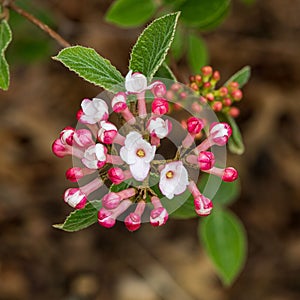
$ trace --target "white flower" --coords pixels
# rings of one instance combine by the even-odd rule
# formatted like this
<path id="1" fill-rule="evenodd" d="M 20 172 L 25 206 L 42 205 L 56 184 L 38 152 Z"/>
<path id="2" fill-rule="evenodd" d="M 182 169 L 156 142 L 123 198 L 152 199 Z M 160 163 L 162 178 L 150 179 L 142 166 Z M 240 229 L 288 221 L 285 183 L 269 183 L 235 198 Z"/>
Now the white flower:
<path id="1" fill-rule="evenodd" d="M 86 99 L 83 100 L 81 104 L 82 110 L 83 112 L 79 119 L 82 123 L 89 124 L 94 124 L 102 120 L 107 120 L 108 116 L 108 107 L 105 101 L 101 99 L 93 98 L 92 100 Z"/>
<path id="2" fill-rule="evenodd" d="M 126 137 L 125 141 L 125 145 L 120 150 L 120 155 L 123 161 L 124 161 L 129 165 L 132 175 L 136 180 L 140 181 L 144 180 L 147 176 L 149 172 L 150 168 L 150 163 L 153 159 L 156 151 L 156 146 L 151 146 L 148 142 L 143 139 L 141 134 L 137 132 L 130 132 Z"/>
<path id="3" fill-rule="evenodd" d="M 161 139 L 166 137 L 170 131 L 171 129 L 171 122 L 168 120 L 162 120 L 164 119 L 157 117 L 159 118 L 153 118 L 150 120 L 148 125 L 147 128 L 150 134 L 157 137 Z"/>
<path id="4" fill-rule="evenodd" d="M 147 89 L 147 79 L 143 74 L 139 73 L 133 73 L 133 71 L 131 69 L 126 76 L 125 79 L 125 87 L 128 92 L 135 93 L 139 93 Z"/>
<path id="5" fill-rule="evenodd" d="M 84 157 L 82 159 L 82 163 L 87 167 L 91 169 L 97 169 L 102 167 L 106 162 L 107 156 L 106 158 L 107 151 L 106 147 L 99 143 L 98 144 L 90 146 L 90 147 L 86 149 L 84 153 Z"/>
<path id="6" fill-rule="evenodd" d="M 160 176 L 160 178 L 159 187 L 162 193 L 163 194 L 169 199 L 171 199 L 176 195 L 183 193 L 186 189 L 188 185 L 188 173 L 181 161 L 177 161 L 166 164 L 165 166 L 162 170 Z"/>

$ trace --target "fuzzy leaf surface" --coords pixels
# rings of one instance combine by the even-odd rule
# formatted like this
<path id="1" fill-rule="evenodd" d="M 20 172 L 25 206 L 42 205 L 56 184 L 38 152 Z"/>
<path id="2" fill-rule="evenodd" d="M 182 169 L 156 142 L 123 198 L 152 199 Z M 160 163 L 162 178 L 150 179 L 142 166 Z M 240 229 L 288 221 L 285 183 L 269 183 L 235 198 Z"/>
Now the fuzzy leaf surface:
<path id="1" fill-rule="evenodd" d="M 64 49 L 59 52 L 53 59 L 59 61 L 72 71 L 73 71 L 85 80 L 112 92 L 119 91 L 120 87 L 124 84 L 124 79 L 122 75 L 109 61 L 98 54 L 94 49 L 81 46 L 73 46 Z"/>
<path id="2" fill-rule="evenodd" d="M 165 60 L 167 53 L 172 43 L 174 36 L 177 23 L 180 13 L 178 12 L 166 15 L 153 21 L 142 33 L 133 48 L 131 54 L 129 69 L 135 72 L 139 72 L 143 74 L 151 80 L 154 75 Z"/>
<path id="3" fill-rule="evenodd" d="M 102 201 L 96 200 L 87 203 L 85 207 L 82 209 L 76 210 L 70 213 L 70 214 L 62 224 L 56 224 L 52 226 L 55 228 L 60 229 L 69 232 L 73 232 L 81 230 L 86 228 L 97 222 L 98 218 L 98 211 L 101 207 L 101 205 Z"/>

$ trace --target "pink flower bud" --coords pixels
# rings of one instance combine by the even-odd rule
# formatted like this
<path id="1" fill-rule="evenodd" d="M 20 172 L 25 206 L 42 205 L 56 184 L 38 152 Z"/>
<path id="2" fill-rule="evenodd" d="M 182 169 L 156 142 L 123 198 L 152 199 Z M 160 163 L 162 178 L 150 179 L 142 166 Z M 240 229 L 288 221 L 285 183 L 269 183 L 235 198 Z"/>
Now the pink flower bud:
<path id="1" fill-rule="evenodd" d="M 240 101 L 242 99 L 243 95 L 241 90 L 239 89 L 232 91 L 231 95 L 234 100 L 236 101 Z"/>
<path id="2" fill-rule="evenodd" d="M 224 98 L 223 102 L 225 106 L 230 106 L 232 104 L 232 100 L 229 98 Z"/>
<path id="3" fill-rule="evenodd" d="M 109 122 L 105 122 L 104 121 L 100 122 L 100 128 L 98 132 L 98 137 L 99 141 L 105 144 L 112 144 L 113 142 L 113 141 L 118 134 L 118 132 L 117 127 L 113 124 Z"/>
<path id="4" fill-rule="evenodd" d="M 216 112 L 218 112 L 222 110 L 223 106 L 222 102 L 218 101 L 215 101 L 212 106 L 212 109 Z"/>
<path id="5" fill-rule="evenodd" d="M 153 93 L 155 97 L 163 97 L 166 93 L 166 87 L 164 83 L 160 81 L 157 81 L 152 84 L 155 84 L 151 91 L 153 92 L 151 93 Z"/>
<path id="6" fill-rule="evenodd" d="M 166 114 L 169 110 L 169 105 L 167 101 L 163 98 L 155 98 L 152 104 L 152 113 L 156 114 L 157 115 L 161 115 Z"/>
<path id="7" fill-rule="evenodd" d="M 199 166 L 202 171 L 211 169 L 214 166 L 215 162 L 215 158 L 213 153 L 208 151 L 201 151 L 198 156 L 198 162 Z"/>
<path id="8" fill-rule="evenodd" d="M 176 92 L 180 90 L 181 86 L 179 83 L 174 83 L 173 85 L 172 83 L 171 90 L 172 90 Z"/>
<path id="9" fill-rule="evenodd" d="M 227 87 L 223 87 L 225 86 L 221 87 L 219 90 L 219 93 L 221 97 L 225 97 L 228 93 L 228 91 Z"/>
<path id="10" fill-rule="evenodd" d="M 226 182 L 230 182 L 235 181 L 238 177 L 238 173 L 236 169 L 232 167 L 227 167 L 226 169 L 225 167 L 224 173 L 222 177 L 222 180 Z"/>
<path id="11" fill-rule="evenodd" d="M 232 91 L 236 90 L 240 87 L 239 86 L 238 82 L 230 82 L 228 85 L 229 89 Z"/>
<path id="12" fill-rule="evenodd" d="M 239 109 L 235 107 L 231 107 L 229 111 L 229 115 L 234 118 L 238 117 L 240 113 L 240 110 Z"/>
<path id="13" fill-rule="evenodd" d="M 225 145 L 228 141 L 228 140 L 232 133 L 232 130 L 229 124 L 225 123 L 217 123 L 215 122 L 211 124 L 210 129 L 210 134 L 209 138 L 216 144 L 220 146 L 221 146 Z"/>
<path id="14" fill-rule="evenodd" d="M 220 79 L 220 75 L 219 71 L 214 71 L 212 77 L 213 80 L 215 81 L 219 81 Z"/>
<path id="15" fill-rule="evenodd" d="M 82 158 L 83 154 L 83 152 L 79 149 L 73 147 L 69 145 L 65 144 L 62 143 L 61 139 L 57 139 L 53 142 L 52 147 L 52 151 L 57 157 L 61 158 L 68 155 L 72 155 L 78 157 L 78 158 Z"/>
<path id="16" fill-rule="evenodd" d="M 204 127 L 204 123 L 202 119 L 199 119 L 195 117 L 190 117 L 187 121 L 187 129 L 190 134 L 197 134 L 201 132 L 201 131 Z"/>
<path id="17" fill-rule="evenodd" d="M 204 76 L 208 76 L 212 75 L 213 70 L 211 66 L 205 66 L 201 68 L 201 70 Z"/>
<path id="18" fill-rule="evenodd" d="M 207 93 L 209 94 L 205 94 L 207 95 L 205 96 L 207 100 L 211 102 L 214 101 L 214 97 L 213 93 Z"/>
<path id="19" fill-rule="evenodd" d="M 112 167 L 114 168 L 109 169 L 107 174 L 109 179 L 115 184 L 119 184 L 125 180 L 125 176 L 124 171 L 120 168 L 116 167 Z"/>
<path id="20" fill-rule="evenodd" d="M 144 201 L 140 201 L 137 205 L 137 206 L 134 212 L 129 214 L 125 219 L 125 221 L 124 219 L 125 225 L 129 231 L 135 231 L 140 228 L 141 224 L 141 217 L 144 211 L 146 204 Z"/>
<path id="21" fill-rule="evenodd" d="M 84 208 L 87 201 L 86 195 L 78 188 L 70 188 L 66 190 L 64 194 L 64 201 L 72 207 L 78 209 L 80 209 Z"/>
<path id="22" fill-rule="evenodd" d="M 60 135 L 60 139 L 63 144 L 66 144 L 72 146 L 73 142 L 73 137 L 75 130 L 75 129 L 69 126 L 65 128 L 61 131 Z"/>
<path id="23" fill-rule="evenodd" d="M 131 213 L 125 218 L 124 223 L 125 221 L 125 225 L 129 231 L 135 231 L 140 228 L 141 224 L 141 218 L 138 214 L 134 213 Z"/>
<path id="24" fill-rule="evenodd" d="M 200 195 L 194 199 L 194 205 L 196 213 L 200 216 L 207 216 L 210 214 L 213 207 L 213 204 L 211 200 L 202 195 Z"/>
<path id="25" fill-rule="evenodd" d="M 104 208 L 101 208 L 98 213 L 98 223 L 102 226 L 106 228 L 110 228 L 114 226 L 116 222 L 116 220 L 114 216 L 112 211 L 110 211 Z"/>
<path id="26" fill-rule="evenodd" d="M 155 227 L 164 225 L 167 222 L 168 218 L 168 214 L 167 210 L 163 207 L 160 207 L 153 209 L 150 214 L 150 221 L 151 225 Z"/>
<path id="27" fill-rule="evenodd" d="M 110 228 L 114 226 L 116 222 L 117 217 L 127 210 L 130 205 L 132 204 L 130 200 L 123 200 L 118 207 L 112 210 L 108 210 L 105 208 L 101 208 L 98 213 L 98 223 L 102 226 L 108 228 Z"/>
<path id="28" fill-rule="evenodd" d="M 204 82 L 203 84 L 203 88 L 206 90 L 212 87 L 211 83 L 209 82 Z"/>
<path id="29" fill-rule="evenodd" d="M 117 193 L 113 192 L 111 192 L 107 194 L 102 198 L 102 203 L 103 207 L 104 207 L 111 210 L 112 209 L 116 208 L 118 206 L 122 200 L 121 196 Z"/>
<path id="30" fill-rule="evenodd" d="M 69 181 L 74 182 L 76 182 L 82 178 L 83 178 L 84 174 L 83 176 L 82 168 L 78 167 L 72 167 L 74 168 L 69 168 L 66 172 L 66 177 Z"/>
<path id="31" fill-rule="evenodd" d="M 86 148 L 90 146 L 95 144 L 94 140 L 93 139 L 92 135 L 90 131 L 86 129 L 78 129 L 80 130 L 76 130 L 74 133 L 73 139 L 74 141 L 79 147 Z"/>
<path id="32" fill-rule="evenodd" d="M 180 95 L 179 95 L 181 99 L 186 99 L 187 97 L 187 93 L 185 92 L 181 92 Z"/>

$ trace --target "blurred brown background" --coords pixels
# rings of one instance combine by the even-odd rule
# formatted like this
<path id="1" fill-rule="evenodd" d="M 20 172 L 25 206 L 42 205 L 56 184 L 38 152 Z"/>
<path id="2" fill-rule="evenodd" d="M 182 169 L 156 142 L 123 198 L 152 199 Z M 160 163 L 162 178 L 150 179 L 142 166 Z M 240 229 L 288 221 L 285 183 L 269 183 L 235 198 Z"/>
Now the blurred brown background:
<path id="1" fill-rule="evenodd" d="M 216 30 L 204 35 L 210 50 L 212 66 L 220 71 L 224 80 L 244 65 L 252 65 L 253 77 L 244 90 L 244 98 L 240 106 L 242 113 L 238 120 L 244 135 L 247 152 L 242 156 L 230 155 L 229 162 L 239 169 L 242 182 L 242 195 L 232 208 L 245 224 L 249 240 L 249 256 L 243 272 L 231 288 L 224 289 L 198 243 L 196 235 L 197 220 L 181 221 L 170 220 L 163 228 L 154 230 L 147 224 L 135 233 L 129 233 L 121 223 L 112 230 L 107 230 L 96 225 L 86 230 L 71 234 L 53 229 L 51 225 L 63 220 L 70 210 L 62 201 L 62 193 L 69 184 L 64 177 L 64 172 L 71 164 L 71 159 L 57 159 L 51 152 L 51 144 L 61 129 L 68 125 L 75 125 L 75 114 L 83 97 L 92 97 L 99 93 L 99 89 L 85 82 L 49 58 L 28 64 L 15 63 L 12 68 L 11 85 L 8 92 L 0 92 L 0 137 L 1 141 L 0 154 L 0 300 L 31 299 L 50 299 L 79 300 L 83 299 L 112 300 L 188 300 L 192 299 L 217 300 L 300 300 L 300 201 L 299 196 L 300 100 L 300 1 L 287 0 L 257 1 L 253 6 L 247 6 L 236 0 L 230 15 L 224 24 Z M 82 0 L 32 1 L 52 13 L 58 31 L 72 43 L 93 47 L 126 74 L 129 51 L 141 30 L 122 30 L 105 23 L 102 18 L 111 1 Z M 183 77 L 188 78 L 186 67 L 183 62 L 178 68 Z M 53 42 L 51 55 L 55 55 L 59 49 Z"/>

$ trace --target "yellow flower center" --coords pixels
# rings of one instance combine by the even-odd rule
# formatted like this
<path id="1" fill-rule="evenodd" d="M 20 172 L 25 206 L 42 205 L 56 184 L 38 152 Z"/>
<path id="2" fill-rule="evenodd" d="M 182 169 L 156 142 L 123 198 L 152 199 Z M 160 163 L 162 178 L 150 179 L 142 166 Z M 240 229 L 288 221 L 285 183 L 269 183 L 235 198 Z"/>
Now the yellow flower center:
<path id="1" fill-rule="evenodd" d="M 145 151 L 142 149 L 138 149 L 136 153 L 138 157 L 145 157 Z"/>
<path id="2" fill-rule="evenodd" d="M 168 171 L 166 174 L 166 178 L 170 179 L 173 178 L 174 174 L 174 172 L 172 171 Z"/>

